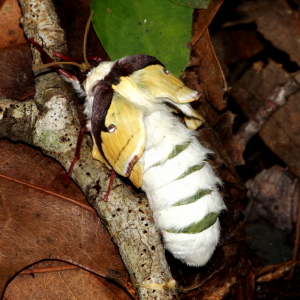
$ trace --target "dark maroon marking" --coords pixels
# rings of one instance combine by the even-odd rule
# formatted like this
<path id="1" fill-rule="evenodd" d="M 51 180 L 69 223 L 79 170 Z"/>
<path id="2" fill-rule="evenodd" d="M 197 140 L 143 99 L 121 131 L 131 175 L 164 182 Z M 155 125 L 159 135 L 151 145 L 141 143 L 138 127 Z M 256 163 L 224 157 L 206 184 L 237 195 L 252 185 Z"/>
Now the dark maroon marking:
<path id="1" fill-rule="evenodd" d="M 140 55 L 134 55 L 126 57 L 116 61 L 108 75 L 107 74 L 103 80 L 104 84 L 111 86 L 112 84 L 117 85 L 120 81 L 120 77 L 130 76 L 133 72 L 137 71 L 151 65 L 156 65 L 156 64 L 160 65 L 164 67 L 164 65 L 158 60 L 154 57 L 147 55 L 142 54 Z"/>
<path id="2" fill-rule="evenodd" d="M 128 165 L 126 172 L 126 175 L 129 176 L 133 167 L 138 159 L 138 157 L 136 154 Z"/>
<path id="3" fill-rule="evenodd" d="M 158 60 L 155 57 L 147 55 L 142 54 L 138 55 L 132 55 L 119 60 L 119 66 L 121 70 L 121 76 L 128 76 L 132 74 L 132 73 L 136 71 L 144 68 L 151 65 L 160 65 L 164 67 L 164 65 Z"/>
<path id="4" fill-rule="evenodd" d="M 92 111 L 91 123 L 92 131 L 95 141 L 100 152 L 103 154 L 101 142 L 101 131 L 107 131 L 107 130 L 104 124 L 105 122 L 106 115 L 111 103 L 114 91 L 111 87 L 104 85 L 101 80 L 98 84 L 93 87 L 94 97 Z"/>

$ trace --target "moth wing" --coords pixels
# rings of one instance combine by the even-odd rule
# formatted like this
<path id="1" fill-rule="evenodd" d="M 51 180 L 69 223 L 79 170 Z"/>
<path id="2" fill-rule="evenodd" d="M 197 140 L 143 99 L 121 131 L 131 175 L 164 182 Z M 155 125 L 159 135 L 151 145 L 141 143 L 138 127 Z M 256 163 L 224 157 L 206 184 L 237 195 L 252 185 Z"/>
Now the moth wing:
<path id="1" fill-rule="evenodd" d="M 177 108 L 172 111 L 181 110 L 185 115 L 184 119 L 187 127 L 194 130 L 201 126 L 204 121 L 203 117 L 189 105 L 187 103 L 193 102 L 199 98 L 200 93 L 189 88 L 178 78 L 171 73 L 170 72 L 166 74 L 164 70 L 162 70 L 163 67 L 159 65 L 156 65 L 148 67 L 150 75 L 157 80 L 156 87 L 160 85 L 166 94 L 165 99 L 169 99 L 170 103 Z"/>
<path id="2" fill-rule="evenodd" d="M 194 130 L 195 130 L 201 126 L 204 122 L 204 119 L 198 112 L 191 108 L 190 113 L 190 115 L 185 115 L 184 120 L 187 127 L 188 128 Z"/>
<path id="3" fill-rule="evenodd" d="M 133 73 L 128 80 L 132 81 L 136 87 L 141 91 L 150 102 L 162 103 L 166 103 L 170 104 L 169 109 L 173 112 L 181 111 L 185 116 L 185 121 L 187 128 L 195 130 L 203 124 L 204 120 L 201 115 L 194 110 L 188 103 L 192 102 L 198 99 L 200 95 L 200 93 L 189 88 L 178 78 L 164 68 L 162 65 L 157 64 L 145 67 L 145 68 Z M 117 88 L 121 88 L 120 84 Z"/>
<path id="4" fill-rule="evenodd" d="M 160 65 L 151 65 L 140 71 L 142 76 L 142 80 L 148 83 L 147 86 L 150 91 L 155 98 L 162 100 L 168 98 L 173 102 L 181 104 L 184 103 L 189 103 L 199 99 L 200 93 L 189 88 L 178 78 L 170 72 Z M 141 77 L 139 73 L 138 81 Z"/>
<path id="5" fill-rule="evenodd" d="M 93 144 L 92 154 L 93 158 L 97 160 L 106 165 L 107 168 L 111 170 L 112 168 L 111 166 L 105 158 L 101 153 L 98 148 L 97 145 L 97 144 L 94 139 L 94 136 L 92 136 L 94 141 Z"/>
<path id="6" fill-rule="evenodd" d="M 140 187 L 142 182 L 142 167 L 137 162 L 142 155 L 144 151 L 146 139 L 146 134 L 143 119 L 143 112 L 136 106 L 131 103 L 123 97 L 116 93 L 115 93 L 105 119 L 105 126 L 109 131 L 101 131 L 102 149 L 106 159 L 117 173 L 125 177 L 130 177 L 131 181 L 138 187 Z"/>
<path id="7" fill-rule="evenodd" d="M 142 166 L 138 161 L 133 167 L 130 175 L 129 178 L 134 185 L 138 188 L 140 188 L 142 186 L 143 174 L 143 168 Z"/>
<path id="8" fill-rule="evenodd" d="M 173 105 L 168 105 L 167 107 L 169 108 L 171 112 L 177 113 L 182 112 L 184 115 L 184 120 L 187 127 L 188 128 L 194 130 L 195 130 L 201 126 L 204 122 L 205 121 L 203 117 L 195 110 L 188 104 L 184 104 L 170 103 Z"/>

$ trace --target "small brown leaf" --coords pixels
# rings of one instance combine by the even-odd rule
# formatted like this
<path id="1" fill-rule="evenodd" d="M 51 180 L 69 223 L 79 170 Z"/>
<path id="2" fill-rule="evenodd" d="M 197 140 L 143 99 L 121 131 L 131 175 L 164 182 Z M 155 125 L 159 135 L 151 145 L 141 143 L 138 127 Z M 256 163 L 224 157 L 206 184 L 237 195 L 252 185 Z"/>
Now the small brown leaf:
<path id="1" fill-rule="evenodd" d="M 198 87 L 196 89 L 200 90 L 203 94 L 204 98 L 206 98 L 218 111 L 222 111 L 226 108 L 227 102 L 225 98 L 225 93 L 227 90 L 227 85 L 222 71 L 219 63 L 216 56 L 212 45 L 210 39 L 208 30 L 206 30 L 198 41 L 194 47 L 194 54 L 198 59 L 198 68 L 197 70 L 200 82 Z"/>
<path id="2" fill-rule="evenodd" d="M 264 170 L 257 175 L 253 180 L 248 180 L 245 186 L 249 189 L 248 196 L 254 202 L 254 206 L 250 201 L 252 208 L 247 216 L 247 220 L 250 221 L 256 216 L 264 219 L 279 228 L 285 230 L 291 230 L 293 227 L 293 223 L 296 222 L 298 195 L 298 184 L 297 179 L 290 171 L 277 165 L 267 170 Z"/>
<path id="3" fill-rule="evenodd" d="M 248 59 L 252 57 L 257 54 L 264 49 L 263 43 L 257 38 L 257 34 L 255 30 L 232 29 L 227 29 L 225 30 L 220 30 L 216 32 L 212 35 L 212 42 L 217 56 L 223 71 L 226 77 L 230 74 L 230 72 L 227 65 L 240 62 Z"/>
<path id="4" fill-rule="evenodd" d="M 300 23 L 299 19 L 298 12 L 292 10 L 287 1 L 283 0 L 274 0 L 271 5 L 269 4 L 263 14 L 256 18 L 256 22 L 258 31 L 262 33 L 266 39 L 270 41 L 275 47 L 289 54 L 292 62 L 293 61 L 300 65 L 300 47 L 299 43 L 300 37 L 300 30 L 299 32 Z"/>
<path id="5" fill-rule="evenodd" d="M 287 164 L 290 169 L 296 176 L 300 176 L 300 129 L 299 125 L 300 115 L 300 104 L 299 102 L 300 92 L 298 92 L 290 97 L 287 103 L 276 112 L 273 115 L 269 120 L 262 128 L 259 133 L 265 144 L 280 158 Z"/>
<path id="6" fill-rule="evenodd" d="M 23 30 L 19 25 L 19 21 L 22 16 L 21 10 L 17 0 L 5 0 L 0 7 L 0 25 L 1 31 L 0 48 L 26 43 L 26 41 Z"/>
<path id="7" fill-rule="evenodd" d="M 192 42 L 192 46 L 194 46 L 208 27 L 210 24 L 215 15 L 222 4 L 224 0 L 211 0 L 207 8 L 208 9 L 201 9 L 195 10 L 195 20 L 193 23 L 193 34 L 191 44 Z"/>
<path id="8" fill-rule="evenodd" d="M 32 57 L 29 45 L 27 44 L 22 44 L 11 47 L 7 47 L 0 50 L 0 76 L 1 80 L 0 85 L 0 96 L 4 97 L 8 99 L 23 100 L 33 98 L 35 89 L 34 84 L 33 74 L 31 68 Z"/>
<path id="9" fill-rule="evenodd" d="M 260 61 L 260 66 L 261 67 L 257 68 L 257 63 L 243 75 L 239 81 L 232 85 L 231 94 L 239 105 L 247 117 L 251 118 L 257 111 L 267 100 L 277 86 L 282 86 L 290 79 L 290 75 L 285 71 L 284 71 L 280 65 L 271 60 L 270 59 L 267 65 Z"/>

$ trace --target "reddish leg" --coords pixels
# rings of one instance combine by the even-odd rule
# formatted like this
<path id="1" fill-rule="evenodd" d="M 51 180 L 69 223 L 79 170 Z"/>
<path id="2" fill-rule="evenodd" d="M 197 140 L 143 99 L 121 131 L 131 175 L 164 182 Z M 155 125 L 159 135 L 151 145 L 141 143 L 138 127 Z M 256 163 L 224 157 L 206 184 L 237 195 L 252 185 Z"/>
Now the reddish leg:
<path id="1" fill-rule="evenodd" d="M 77 142 L 75 154 L 70 166 L 67 174 L 64 180 L 65 185 L 66 184 L 69 184 L 72 173 L 76 163 L 80 158 L 80 151 L 84 135 L 87 130 L 88 132 L 86 125 L 85 125 L 81 127 L 79 132 Z M 104 201 L 108 201 L 109 196 L 111 191 L 114 179 L 116 174 L 114 170 L 111 173 L 110 179 L 109 182 L 108 189 L 103 199 Z"/>
<path id="2" fill-rule="evenodd" d="M 108 189 L 103 199 L 104 201 L 108 201 L 109 196 L 111 191 L 112 185 L 116 174 L 114 170 L 113 170 L 111 174 L 109 184 Z"/>
<path id="3" fill-rule="evenodd" d="M 55 51 L 52 52 L 53 56 L 59 57 L 61 59 L 65 61 L 78 63 L 82 63 L 83 61 L 83 59 L 74 59 L 64 55 Z M 90 61 L 90 60 L 94 61 L 98 63 L 99 63 L 103 60 L 100 57 L 96 56 L 91 56 L 86 58 L 88 59 L 86 60 Z"/>
<path id="4" fill-rule="evenodd" d="M 53 63 L 54 61 L 44 50 L 33 38 L 29 38 L 30 43 L 41 53 L 41 59 L 44 64 Z M 64 76 L 69 79 L 69 80 L 78 82 L 78 78 L 75 75 L 68 71 L 63 69 L 57 65 L 50 68 L 52 68 L 60 74 Z"/>
<path id="5" fill-rule="evenodd" d="M 76 64 L 77 60 L 64 55 L 55 51 L 52 52 L 53 56 L 55 56 L 65 61 L 74 62 L 75 62 Z"/>
<path id="6" fill-rule="evenodd" d="M 87 131 L 86 125 L 83 125 L 80 129 L 78 136 L 76 148 L 75 154 L 70 166 L 67 174 L 64 181 L 65 184 L 69 184 L 72 173 L 76 163 L 80 158 L 80 150 L 85 132 Z"/>
<path id="7" fill-rule="evenodd" d="M 80 158 L 80 150 L 85 132 L 87 131 L 86 124 L 80 128 L 76 148 L 75 155 L 72 161 L 67 174 L 64 181 L 65 184 L 69 184 L 72 173 L 76 163 Z M 29 40 L 32 44 L 41 54 L 42 63 L 46 64 L 54 62 L 54 61 L 34 39 L 30 38 Z M 61 68 L 57 65 L 51 67 L 56 71 L 70 80 L 75 80 L 74 81 L 78 82 L 78 78 L 73 74 Z M 108 189 L 103 200 L 108 201 L 116 172 L 112 171 L 110 178 Z M 53 52 L 53 55 L 62 59 L 63 60 L 71 62 L 77 62 L 77 60 L 66 56 L 57 52 Z M 101 58 L 94 56 L 96 57 L 88 57 L 88 59 L 92 60 L 98 63 L 101 61 Z"/>

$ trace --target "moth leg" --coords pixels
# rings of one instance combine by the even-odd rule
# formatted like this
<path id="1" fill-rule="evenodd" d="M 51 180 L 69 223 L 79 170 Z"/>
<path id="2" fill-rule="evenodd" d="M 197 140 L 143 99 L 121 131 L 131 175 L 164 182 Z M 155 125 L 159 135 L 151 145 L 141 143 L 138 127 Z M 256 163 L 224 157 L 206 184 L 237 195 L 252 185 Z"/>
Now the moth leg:
<path id="1" fill-rule="evenodd" d="M 116 173 L 113 169 L 113 171 L 111 173 L 109 184 L 108 189 L 103 199 L 104 201 L 108 201 L 109 196 L 112 188 L 113 183 Z"/>
<path id="2" fill-rule="evenodd" d="M 80 128 L 80 130 L 78 136 L 76 148 L 75 154 L 70 166 L 67 174 L 64 181 L 65 184 L 69 184 L 72 173 L 76 163 L 80 158 L 80 150 L 85 132 L 89 131 L 88 130 L 86 124 Z"/>
<path id="3" fill-rule="evenodd" d="M 75 59 L 62 54 L 55 51 L 54 51 L 52 52 L 53 56 L 57 57 L 65 61 L 70 62 L 75 62 L 76 64 L 77 60 Z"/>
<path id="4" fill-rule="evenodd" d="M 44 50 L 42 46 L 36 42 L 33 38 L 29 38 L 30 43 L 41 53 L 41 59 L 44 64 L 46 64 L 55 62 Z M 58 65 L 50 67 L 68 79 L 72 81 L 78 82 L 78 78 L 75 75 L 68 71 L 61 68 Z"/>
<path id="5" fill-rule="evenodd" d="M 72 62 L 79 63 L 79 64 L 83 62 L 83 59 L 75 59 L 62 54 L 55 51 L 53 51 L 52 54 L 57 57 L 67 62 Z M 86 58 L 88 59 L 86 60 L 91 61 L 95 61 L 97 64 L 101 62 L 103 60 L 100 57 L 96 56 L 90 56 Z"/>

